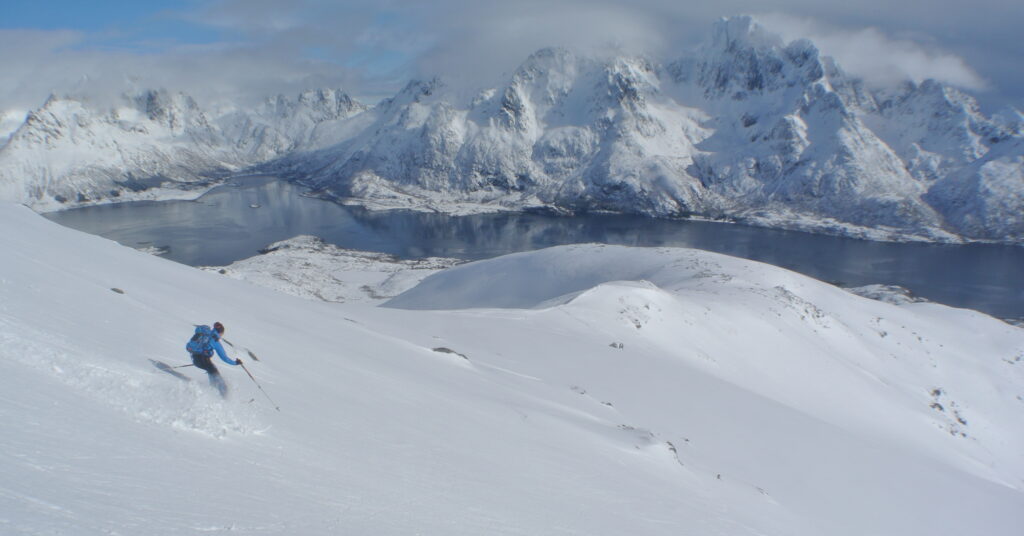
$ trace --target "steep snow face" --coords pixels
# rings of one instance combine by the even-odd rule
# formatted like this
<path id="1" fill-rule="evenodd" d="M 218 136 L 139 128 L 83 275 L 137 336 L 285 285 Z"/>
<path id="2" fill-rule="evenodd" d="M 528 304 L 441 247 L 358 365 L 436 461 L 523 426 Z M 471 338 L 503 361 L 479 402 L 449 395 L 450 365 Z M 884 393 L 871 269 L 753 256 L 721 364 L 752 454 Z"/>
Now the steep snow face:
<path id="1" fill-rule="evenodd" d="M 863 298 L 781 269 L 697 250 L 575 246 L 509 256 L 441 271 L 392 302 L 414 310 L 304 300 L 167 261 L 49 223 L 24 207 L 0 203 L 0 249 L 8 253 L 0 267 L 0 423 L 1 524 L 9 533 L 181 533 L 446 535 L 623 534 L 835 535 L 902 534 L 1016 536 L 1024 519 L 1024 331 L 977 313 L 920 302 L 897 306 Z M 232 397 L 221 401 L 194 367 L 178 369 L 193 381 L 184 382 L 150 366 L 149 358 L 187 365 L 183 346 L 194 324 L 224 321 L 232 354 L 242 358 L 264 392 L 239 368 L 220 364 Z"/>
<path id="2" fill-rule="evenodd" d="M 219 117 L 217 122 L 227 138 L 235 141 L 235 146 L 253 162 L 261 162 L 285 155 L 299 147 L 307 150 L 318 146 L 318 130 L 330 131 L 330 126 L 343 121 L 366 110 L 366 106 L 338 90 L 330 89 L 305 91 L 293 99 L 282 95 L 269 99 L 253 110 L 236 111 Z M 333 136 L 329 136 L 331 144 L 339 142 Z"/>
<path id="3" fill-rule="evenodd" d="M 331 155 L 335 160 L 323 173 L 313 174 L 307 181 L 319 185 L 327 185 L 334 191 L 368 192 L 379 186 L 377 179 L 387 177 L 396 186 L 443 192 L 460 188 L 453 173 L 455 159 L 463 140 L 465 124 L 461 113 L 446 102 L 438 98 L 439 79 L 425 82 L 411 82 L 394 97 L 379 105 L 375 112 L 371 126 L 349 144 L 339 156 Z M 326 176 L 343 178 L 349 184 L 336 184 Z"/>
<path id="4" fill-rule="evenodd" d="M 644 58 L 622 58 L 601 61 L 579 56 L 564 49 L 544 49 L 531 56 L 512 76 L 505 86 L 482 93 L 469 103 L 456 102 L 442 81 L 414 82 L 374 111 L 377 118 L 366 134 L 345 145 L 331 165 L 316 170 L 304 180 L 340 196 L 367 198 L 450 195 L 477 201 L 488 201 L 515 208 L 535 200 L 581 210 L 610 210 L 668 215 L 694 211 L 702 200 L 695 194 L 698 184 L 688 173 L 696 143 L 706 136 L 699 111 L 682 106 L 661 92 L 656 66 Z"/>
<path id="5" fill-rule="evenodd" d="M 911 84 L 898 94 L 870 93 L 805 40 L 784 43 L 748 17 L 737 17 L 717 23 L 712 41 L 695 56 L 672 64 L 669 69 L 683 86 L 694 85 L 700 90 L 685 89 L 716 117 L 715 134 L 699 147 L 709 152 L 696 159 L 704 185 L 723 192 L 734 214 L 794 212 L 866 226 L 883 227 L 941 239 L 947 231 L 971 237 L 1021 241 L 1019 201 L 1024 184 L 1006 176 L 1014 164 L 1006 159 L 1021 138 L 1015 112 L 989 119 L 982 115 L 972 97 L 930 79 L 918 86 Z M 984 188 L 958 187 L 934 184 L 940 179 L 956 183 L 971 182 L 980 161 L 999 142 L 1004 146 L 992 155 L 1006 164 L 1000 167 L 997 191 L 1009 197 L 1001 204 Z M 1016 205 L 1017 214 L 1005 209 Z M 935 185 L 940 191 L 928 192 Z"/>
<path id="6" fill-rule="evenodd" d="M 821 80 L 825 72 L 819 60 L 817 49 L 807 40 L 795 41 L 787 46 L 777 35 L 771 34 L 749 17 L 736 17 L 721 20 L 713 27 L 711 40 L 689 60 L 693 67 L 693 73 L 687 73 L 683 65 L 677 75 L 693 79 L 697 86 L 703 89 L 705 96 L 712 99 L 726 97 L 736 100 L 742 100 L 752 93 L 772 92 L 791 87 L 799 87 Z"/>
<path id="7" fill-rule="evenodd" d="M 987 236 L 1008 241 L 1019 241 L 1019 237 L 1024 236 L 1024 191 L 1021 187 L 1024 183 L 1024 138 L 1016 137 L 992 147 L 984 156 L 957 170 L 936 183 L 929 191 L 926 198 L 935 205 L 944 207 L 943 212 L 949 225 L 967 236 Z"/>
<path id="8" fill-rule="evenodd" d="M 927 81 L 918 86 L 909 85 L 902 94 L 881 101 L 879 116 L 871 118 L 877 129 L 900 154 L 907 166 L 908 171 L 929 188 L 924 199 L 940 213 L 948 229 L 966 236 L 979 236 L 1008 241 L 1019 241 L 1024 227 L 1024 165 L 1024 143 L 1019 112 L 1012 109 L 988 119 L 982 114 L 973 98 L 957 90 L 932 81 Z"/>
<path id="9" fill-rule="evenodd" d="M 973 98 L 953 88 L 928 80 L 919 85 L 908 84 L 903 92 L 880 101 L 880 115 L 873 118 L 878 131 L 908 164 L 908 168 L 918 179 L 930 183 L 985 155 L 991 147 L 1014 136 L 1011 125 L 1000 125 L 995 118 L 989 119 L 982 114 Z"/>
<path id="10" fill-rule="evenodd" d="M 193 182 L 201 180 L 203 176 L 227 172 L 239 163 L 217 149 L 224 144 L 221 136 L 191 98 L 184 95 L 150 91 L 123 99 L 121 107 L 101 111 L 75 99 L 51 97 L 41 109 L 31 112 L 23 124 L 0 151 L 0 181 L 6 198 L 32 202 L 44 206 L 68 202 L 79 202 L 125 195 L 152 187 L 166 180 Z"/>
<path id="11" fill-rule="evenodd" d="M 830 62 L 821 57 L 815 47 L 805 39 L 786 44 L 745 16 L 719 22 L 712 41 L 693 58 L 678 62 L 670 67 L 679 84 L 696 86 L 688 91 L 699 94 L 707 109 L 713 110 L 715 134 L 698 147 L 707 151 L 695 161 L 703 185 L 727 200 L 720 210 L 732 215 L 793 211 L 820 218 L 832 218 L 857 225 L 891 227 L 925 235 L 941 225 L 937 215 L 920 197 L 926 190 L 914 181 L 897 155 L 862 122 L 857 113 L 866 99 L 861 89 Z"/>

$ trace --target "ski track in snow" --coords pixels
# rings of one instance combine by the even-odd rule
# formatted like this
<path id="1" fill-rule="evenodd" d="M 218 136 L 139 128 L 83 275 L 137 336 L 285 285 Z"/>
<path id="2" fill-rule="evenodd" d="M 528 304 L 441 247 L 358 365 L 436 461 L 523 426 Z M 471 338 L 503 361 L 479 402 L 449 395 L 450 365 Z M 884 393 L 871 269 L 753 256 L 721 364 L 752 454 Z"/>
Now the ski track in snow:
<path id="1" fill-rule="evenodd" d="M 105 359 L 101 356 L 86 354 L 71 344 L 55 338 L 54 333 L 48 333 L 4 320 L 0 326 L 0 347 L 5 348 L 5 358 L 26 366 L 74 390 L 80 394 L 109 406 L 141 422 L 170 426 L 185 431 L 191 431 L 218 438 L 234 435 L 242 436 L 260 433 L 266 429 L 252 405 L 231 400 L 222 400 L 208 384 L 204 372 L 202 378 L 194 377 L 192 382 L 185 382 L 153 367 L 151 373 L 143 373 L 141 369 L 150 363 L 141 361 L 138 368 Z"/>

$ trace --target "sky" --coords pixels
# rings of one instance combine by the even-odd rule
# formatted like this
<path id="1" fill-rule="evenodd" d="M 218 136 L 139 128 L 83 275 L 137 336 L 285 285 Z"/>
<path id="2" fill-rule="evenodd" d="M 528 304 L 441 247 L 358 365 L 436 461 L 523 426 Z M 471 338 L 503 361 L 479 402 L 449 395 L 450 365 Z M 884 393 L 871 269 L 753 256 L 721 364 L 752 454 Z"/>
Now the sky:
<path id="1" fill-rule="evenodd" d="M 2 0 L 0 10 L 0 110 L 37 108 L 51 93 L 115 94 L 135 88 L 163 87 L 188 92 L 202 101 L 255 101 L 269 95 L 325 86 L 338 87 L 368 103 L 391 95 L 411 79 L 438 75 L 482 88 L 496 82 L 537 49 L 549 46 L 643 54 L 659 59 L 677 58 L 707 38 L 714 21 L 726 15 L 749 14 L 788 39 L 807 37 L 842 66 L 874 87 L 887 87 L 906 80 L 933 78 L 958 86 L 977 96 L 986 112 L 1010 105 L 1024 110 L 1024 50 L 1019 37 L 1024 29 L 1024 3 L 1017 0 L 906 0 L 894 5 L 888 0 L 837 1 L 793 0 L 723 0 L 713 3 L 666 0 L 519 0 L 513 3 L 484 0 L 348 0 L 151 0 L 88 2 L 69 0 Z"/>

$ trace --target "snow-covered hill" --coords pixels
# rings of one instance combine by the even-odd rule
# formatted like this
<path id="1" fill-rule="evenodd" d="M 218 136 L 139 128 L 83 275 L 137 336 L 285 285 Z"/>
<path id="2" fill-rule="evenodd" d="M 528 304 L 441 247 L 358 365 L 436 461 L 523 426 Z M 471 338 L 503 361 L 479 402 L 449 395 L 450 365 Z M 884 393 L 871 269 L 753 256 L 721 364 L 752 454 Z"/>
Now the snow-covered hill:
<path id="1" fill-rule="evenodd" d="M 257 256 L 235 262 L 228 266 L 203 268 L 230 277 L 297 296 L 331 302 L 344 303 L 362 302 L 378 304 L 407 290 L 438 270 L 450 267 L 461 262 L 455 259 L 433 257 L 413 260 L 403 260 L 381 253 L 348 250 L 325 243 L 321 238 L 303 235 L 269 245 Z"/>
<path id="2" fill-rule="evenodd" d="M 562 49 L 539 49 L 501 84 L 468 97 L 438 78 L 412 82 L 393 97 L 370 109 L 337 90 L 310 91 L 295 98 L 275 97 L 253 110 L 200 111 L 187 96 L 153 92 L 132 99 L 127 111 L 99 111 L 75 100 L 53 99 L 33 114 L 0 152 L 0 196 L 48 209 L 117 196 L 122 199 L 147 195 L 130 192 L 170 178 L 174 187 L 238 170 L 275 173 L 301 182 L 328 196 L 373 207 L 399 207 L 448 211 L 546 209 L 560 212 L 613 211 L 664 217 L 699 216 L 881 239 L 1024 241 L 1024 119 L 1016 109 L 986 117 L 969 94 L 932 80 L 885 90 L 870 90 L 806 40 L 786 42 L 747 16 L 720 20 L 702 47 L 661 60 L 637 56 L 599 57 Z"/>
<path id="3" fill-rule="evenodd" d="M 1017 535 L 1024 516 L 1024 331 L 978 313 L 927 303 L 891 304 L 870 300 L 782 269 L 696 250 L 582 246 L 561 247 L 456 266 L 429 277 L 384 308 L 306 300 L 168 261 L 52 224 L 24 207 L 0 203 L 0 393 L 0 532 L 7 534 L 182 533 L 289 534 L 500 534 Z M 150 366 L 149 358 L 185 365 L 184 343 L 195 323 L 224 322 L 234 350 L 267 391 L 260 392 L 241 369 L 221 364 L 233 396 L 221 402 L 193 368 L 179 369 L 196 381 L 185 383 Z"/>

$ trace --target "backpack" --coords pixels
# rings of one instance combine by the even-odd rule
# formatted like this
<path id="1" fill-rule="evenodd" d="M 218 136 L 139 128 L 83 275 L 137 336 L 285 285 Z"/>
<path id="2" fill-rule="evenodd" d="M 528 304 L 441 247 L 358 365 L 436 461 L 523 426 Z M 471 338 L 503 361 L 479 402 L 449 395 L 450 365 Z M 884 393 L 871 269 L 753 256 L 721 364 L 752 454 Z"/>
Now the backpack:
<path id="1" fill-rule="evenodd" d="M 212 342 L 215 337 L 214 331 L 210 326 L 204 325 L 197 326 L 193 335 L 186 345 L 186 350 L 191 353 L 209 356 L 213 354 L 213 349 Z"/>

